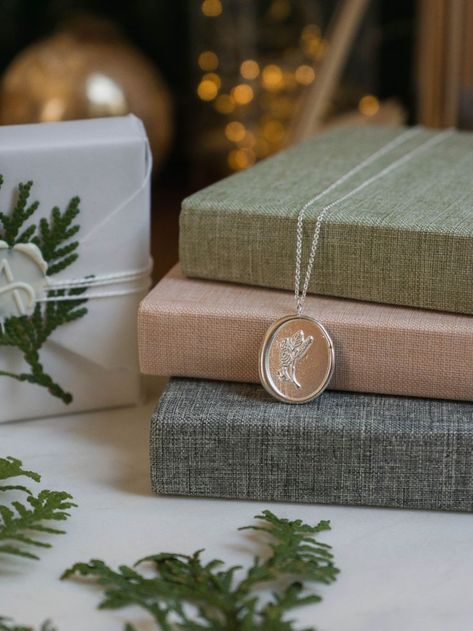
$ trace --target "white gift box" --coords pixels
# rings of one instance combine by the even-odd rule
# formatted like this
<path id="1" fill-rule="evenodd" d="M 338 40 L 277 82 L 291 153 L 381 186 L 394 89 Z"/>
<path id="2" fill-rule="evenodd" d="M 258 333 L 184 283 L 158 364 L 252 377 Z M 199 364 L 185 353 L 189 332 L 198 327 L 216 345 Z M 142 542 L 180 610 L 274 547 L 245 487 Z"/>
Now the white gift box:
<path id="1" fill-rule="evenodd" d="M 33 180 L 30 201 L 39 200 L 39 208 L 25 225 L 38 222 L 41 217 L 49 218 L 53 207 L 66 208 L 72 197 L 80 196 L 80 212 L 75 221 L 81 228 L 73 240 L 79 240 L 78 259 L 69 267 L 50 278 L 55 283 L 83 282 L 84 278 L 93 278 L 93 283 L 86 291 L 88 313 L 81 318 L 58 327 L 40 350 L 41 361 L 46 370 L 62 388 L 73 395 L 73 401 L 68 405 L 50 394 L 46 388 L 1 375 L 1 371 L 21 373 L 29 369 L 19 349 L 0 346 L 0 422 L 133 404 L 140 401 L 140 380 L 137 359 L 136 320 L 137 307 L 148 286 L 150 225 L 149 201 L 150 155 L 146 135 L 141 121 L 132 115 L 128 117 L 0 127 L 0 173 L 5 178 L 0 193 L 0 210 L 7 214 L 11 210 L 19 182 Z M 8 294 L 8 279 L 4 275 L 0 277 L 0 290 Z"/>

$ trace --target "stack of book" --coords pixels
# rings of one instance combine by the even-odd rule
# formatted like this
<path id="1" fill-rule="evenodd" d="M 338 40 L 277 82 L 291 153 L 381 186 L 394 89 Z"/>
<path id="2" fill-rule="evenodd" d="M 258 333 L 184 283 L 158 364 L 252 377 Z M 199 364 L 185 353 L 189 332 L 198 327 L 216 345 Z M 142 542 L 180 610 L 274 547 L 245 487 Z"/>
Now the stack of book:
<path id="1" fill-rule="evenodd" d="M 180 262 L 141 303 L 139 318 L 140 361 L 143 373 L 172 377 L 151 421 L 151 470 L 153 487 L 157 493 L 250 499 L 332 503 L 468 511 L 473 510 L 473 228 L 473 136 L 452 131 L 425 151 L 420 147 L 439 132 L 422 130 L 330 193 L 323 204 L 332 202 L 409 152 L 413 158 L 333 207 L 323 223 L 305 313 L 322 323 L 332 335 L 336 353 L 335 371 L 328 390 L 311 402 L 295 406 L 275 400 L 258 383 L 258 350 L 269 324 L 295 311 L 293 291 L 298 211 L 308 200 L 401 133 L 400 129 L 362 127 L 331 131 L 211 186 L 185 200 L 181 215 Z M 304 269 L 320 205 L 309 208 L 303 228 Z"/>

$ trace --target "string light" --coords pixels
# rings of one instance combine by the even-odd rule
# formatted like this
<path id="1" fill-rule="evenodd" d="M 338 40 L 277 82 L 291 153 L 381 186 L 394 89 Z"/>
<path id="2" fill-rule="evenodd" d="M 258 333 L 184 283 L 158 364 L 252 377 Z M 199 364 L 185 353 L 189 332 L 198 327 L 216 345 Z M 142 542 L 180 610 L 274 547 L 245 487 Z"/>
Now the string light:
<path id="1" fill-rule="evenodd" d="M 203 81 L 208 81 L 213 82 L 216 87 L 218 92 L 221 86 L 221 80 L 219 76 L 215 73 L 207 73 L 203 75 L 202 80 Z"/>
<path id="2" fill-rule="evenodd" d="M 297 82 L 303 85 L 308 85 L 314 81 L 315 77 L 315 72 L 313 68 L 307 64 L 301 64 L 296 70 L 294 74 L 295 78 Z"/>
<path id="3" fill-rule="evenodd" d="M 200 68 L 204 71 L 213 71 L 217 69 L 219 64 L 219 60 L 217 54 L 212 51 L 203 51 L 198 58 L 198 64 Z"/>
<path id="4" fill-rule="evenodd" d="M 360 112 L 364 115 L 368 116 L 372 116 L 376 114 L 379 110 L 380 104 L 379 106 L 379 101 L 376 96 L 372 95 L 364 95 L 360 100 L 358 104 L 358 108 Z"/>
<path id="5" fill-rule="evenodd" d="M 238 142 L 243 140 L 246 134 L 246 130 L 244 125 L 238 121 L 231 121 L 226 125 L 225 130 L 225 134 L 228 140 L 234 142 Z"/>
<path id="6" fill-rule="evenodd" d="M 204 15 L 208 17 L 217 17 L 222 14 L 223 9 L 222 5 L 221 0 L 204 0 L 201 6 L 201 10 Z"/>
<path id="7" fill-rule="evenodd" d="M 253 90 L 250 85 L 244 84 L 239 84 L 233 88 L 231 93 L 234 100 L 236 104 L 241 105 L 245 105 L 251 102 L 254 96 Z"/>
<path id="8" fill-rule="evenodd" d="M 203 79 L 199 84 L 197 88 L 197 93 L 200 99 L 206 101 L 211 101 L 216 97 L 218 92 L 218 88 L 216 84 L 212 81 L 208 79 Z"/>
<path id="9" fill-rule="evenodd" d="M 257 78 L 260 72 L 259 64 L 255 60 L 249 59 L 242 62 L 240 66 L 240 72 L 243 78 L 250 80 Z"/>
<path id="10" fill-rule="evenodd" d="M 262 81 L 263 85 L 267 90 L 272 91 L 276 91 L 280 89 L 284 86 L 284 80 L 283 73 L 280 67 L 274 64 L 271 64 L 264 67 L 262 73 Z"/>
<path id="11" fill-rule="evenodd" d="M 328 44 L 317 24 L 308 24 L 300 31 L 299 46 L 295 48 L 286 47 L 281 56 L 281 63 L 270 63 L 263 65 L 257 57 L 243 59 L 239 66 L 239 79 L 233 80 L 225 74 L 226 64 L 214 50 L 203 50 L 197 57 L 197 65 L 203 73 L 197 88 L 199 98 L 212 104 L 213 109 L 222 116 L 222 130 L 219 137 L 214 135 L 209 138 L 209 144 L 216 147 L 227 146 L 227 162 L 230 169 L 234 171 L 248 168 L 258 159 L 267 157 L 282 147 L 286 138 L 288 126 L 298 106 L 298 99 L 303 87 L 308 86 L 316 80 L 316 72 L 312 63 L 323 58 Z M 290 14 L 293 7 L 292 0 L 270 0 L 268 10 L 265 15 L 266 21 L 283 22 Z M 201 11 L 205 17 L 214 18 L 223 13 L 223 0 L 201 0 Z M 374 115 L 379 109 L 379 101 L 374 95 L 364 95 L 358 104 L 359 111 L 368 116 Z M 255 106 L 248 119 L 248 110 L 238 109 L 255 101 Z M 258 121 L 251 117 L 259 112 Z M 249 120 L 251 127 L 247 126 Z"/>

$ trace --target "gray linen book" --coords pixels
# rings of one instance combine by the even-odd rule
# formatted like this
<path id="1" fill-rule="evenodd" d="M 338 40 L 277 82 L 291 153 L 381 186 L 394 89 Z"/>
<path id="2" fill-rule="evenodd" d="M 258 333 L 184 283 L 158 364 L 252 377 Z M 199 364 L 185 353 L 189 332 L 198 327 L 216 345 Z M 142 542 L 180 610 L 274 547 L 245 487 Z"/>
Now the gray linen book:
<path id="1" fill-rule="evenodd" d="M 151 421 L 151 477 L 154 491 L 163 494 L 300 502 L 464 511 L 473 511 L 473 403 L 329 392 L 311 403 L 293 406 L 276 402 L 258 385 L 172 378 Z"/>

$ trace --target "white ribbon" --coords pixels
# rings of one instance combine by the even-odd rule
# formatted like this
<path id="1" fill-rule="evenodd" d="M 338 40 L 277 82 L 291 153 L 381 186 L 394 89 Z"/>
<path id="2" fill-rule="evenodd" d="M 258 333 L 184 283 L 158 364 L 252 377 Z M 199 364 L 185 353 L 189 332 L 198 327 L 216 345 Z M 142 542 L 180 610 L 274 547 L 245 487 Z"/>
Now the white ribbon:
<path id="1" fill-rule="evenodd" d="M 102 275 L 72 279 L 67 279 L 55 281 L 47 279 L 47 291 L 69 290 L 80 288 L 84 288 L 88 290 L 107 286 L 120 285 L 131 283 L 136 286 L 106 291 L 87 291 L 78 295 L 54 296 L 50 296 L 37 300 L 39 302 L 49 302 L 70 301 L 121 296 L 140 293 L 149 289 L 151 282 L 150 276 L 153 266 L 153 260 L 150 258 L 146 267 L 132 270 Z"/>

